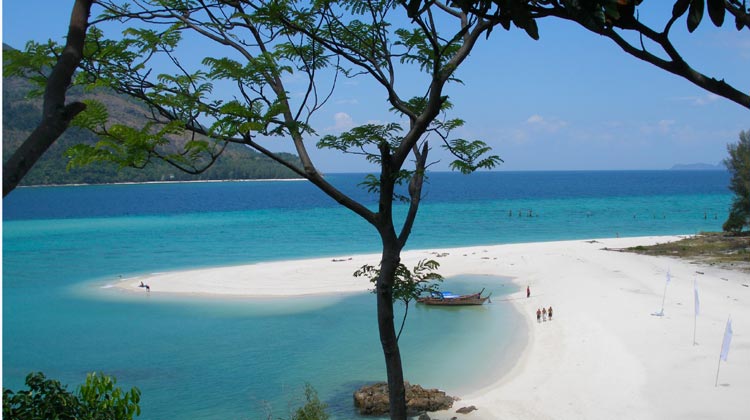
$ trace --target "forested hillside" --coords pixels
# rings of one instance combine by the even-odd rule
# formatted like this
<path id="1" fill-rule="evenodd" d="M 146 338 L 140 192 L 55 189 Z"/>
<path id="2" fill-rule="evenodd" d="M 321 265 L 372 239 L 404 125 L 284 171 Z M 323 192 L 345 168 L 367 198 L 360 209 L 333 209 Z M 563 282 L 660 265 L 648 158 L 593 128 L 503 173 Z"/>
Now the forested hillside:
<path id="1" fill-rule="evenodd" d="M 114 164 L 104 163 L 94 164 L 84 168 L 66 169 L 67 163 L 66 150 L 75 144 L 84 143 L 94 144 L 97 140 L 92 133 L 76 128 L 70 128 L 48 151 L 28 174 L 20 185 L 96 184 L 101 183 L 163 181 L 259 179 L 296 178 L 296 174 L 277 163 L 256 152 L 237 144 L 230 144 L 214 165 L 201 175 L 189 175 L 163 162 L 149 164 L 145 169 L 121 168 Z M 27 95 L 32 85 L 24 79 L 13 77 L 3 77 L 3 160 L 7 160 L 11 154 L 26 138 L 35 127 L 41 116 L 41 99 L 28 99 Z M 142 125 L 144 110 L 138 104 L 127 98 L 112 93 L 100 91 L 86 96 L 95 98 L 106 105 L 112 119 L 117 122 Z M 298 161 L 297 157 L 287 154 L 286 157 Z M 81 92 L 74 92 L 69 96 L 75 96 Z"/>

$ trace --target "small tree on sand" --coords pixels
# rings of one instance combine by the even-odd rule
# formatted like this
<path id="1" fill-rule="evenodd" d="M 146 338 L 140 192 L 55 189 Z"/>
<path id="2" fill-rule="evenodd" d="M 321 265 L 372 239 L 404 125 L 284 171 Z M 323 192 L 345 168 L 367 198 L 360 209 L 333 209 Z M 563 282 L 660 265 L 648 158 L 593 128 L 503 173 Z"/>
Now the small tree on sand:
<path id="1" fill-rule="evenodd" d="M 750 226 L 750 130 L 739 132 L 739 142 L 727 145 L 729 157 L 724 160 L 725 165 L 731 174 L 730 189 L 735 195 L 730 210 L 728 219 L 723 225 L 723 230 L 739 233 L 746 227 Z"/>

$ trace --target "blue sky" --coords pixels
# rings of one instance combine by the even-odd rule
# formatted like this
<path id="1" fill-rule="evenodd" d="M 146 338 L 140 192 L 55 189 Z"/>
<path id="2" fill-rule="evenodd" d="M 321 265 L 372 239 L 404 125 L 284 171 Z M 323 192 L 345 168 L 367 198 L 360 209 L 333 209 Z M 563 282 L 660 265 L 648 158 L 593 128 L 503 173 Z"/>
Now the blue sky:
<path id="1" fill-rule="evenodd" d="M 559 170 L 666 169 L 678 163 L 719 163 L 726 155 L 726 144 L 737 140 L 739 130 L 750 130 L 750 111 L 728 100 L 714 96 L 687 81 L 627 55 L 609 40 L 585 31 L 574 24 L 543 18 L 539 23 L 541 40 L 531 40 L 522 30 L 497 28 L 487 41 L 483 39 L 457 74 L 464 83 L 450 86 L 447 91 L 454 105 L 453 116 L 465 119 L 466 125 L 457 133 L 460 137 L 485 140 L 505 162 L 498 170 Z M 673 28 L 672 37 L 683 55 L 697 70 L 726 81 L 745 92 L 750 91 L 750 31 L 737 32 L 728 18 L 724 28 L 714 28 L 707 17 L 694 34 L 687 34 L 683 17 Z M 46 0 L 6 1 L 2 3 L 3 42 L 19 48 L 28 40 L 62 39 L 66 31 L 72 1 Z M 396 121 L 389 111 L 383 92 L 364 79 L 346 80 L 314 122 L 319 134 L 335 133 L 367 122 Z M 323 172 L 350 172 L 370 169 L 361 159 L 325 151 L 314 151 L 313 156 Z M 671 11 L 671 1 L 649 0 L 640 8 L 642 20 L 664 21 Z M 409 73 L 400 86 L 425 86 L 425 77 Z M 431 156 L 441 161 L 433 169 L 447 169 L 448 158 L 435 147 Z M 273 142 L 281 150 L 292 150 L 278 139 Z"/>

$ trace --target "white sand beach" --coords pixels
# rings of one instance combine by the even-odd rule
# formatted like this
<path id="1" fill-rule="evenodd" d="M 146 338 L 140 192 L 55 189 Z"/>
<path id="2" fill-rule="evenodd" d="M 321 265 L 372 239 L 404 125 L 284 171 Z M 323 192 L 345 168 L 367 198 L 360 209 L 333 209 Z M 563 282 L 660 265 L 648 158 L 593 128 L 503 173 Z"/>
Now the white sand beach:
<path id="1" fill-rule="evenodd" d="M 440 273 L 447 277 L 463 274 L 487 274 L 512 277 L 523 290 L 515 299 L 491 303 L 514 305 L 525 317 L 529 340 L 518 363 L 492 385 L 460 398 L 454 408 L 475 404 L 478 410 L 466 415 L 436 413 L 433 417 L 479 419 L 750 419 L 750 274 L 663 257 L 652 257 L 607 250 L 670 241 L 679 237 L 639 237 L 483 246 L 455 249 L 436 249 L 405 252 L 402 259 L 407 266 L 427 257 L 441 262 Z M 330 258 L 266 263 L 161 274 L 122 280 L 116 288 L 142 293 L 140 281 L 149 284 L 153 293 L 267 297 L 310 294 L 358 292 L 371 288 L 368 280 L 352 278 L 352 273 L 363 264 L 378 264 L 378 255 L 353 255 Z M 727 361 L 721 361 L 717 387 L 715 381 L 726 321 L 730 314 L 734 331 Z M 553 306 L 554 320 L 537 324 L 536 308 Z M 697 281 L 701 312 L 697 319 L 694 346 L 694 281 Z M 672 278 L 667 287 L 663 316 L 652 315 L 660 311 L 668 269 Z M 531 287 L 531 298 L 525 298 L 526 285 Z"/>

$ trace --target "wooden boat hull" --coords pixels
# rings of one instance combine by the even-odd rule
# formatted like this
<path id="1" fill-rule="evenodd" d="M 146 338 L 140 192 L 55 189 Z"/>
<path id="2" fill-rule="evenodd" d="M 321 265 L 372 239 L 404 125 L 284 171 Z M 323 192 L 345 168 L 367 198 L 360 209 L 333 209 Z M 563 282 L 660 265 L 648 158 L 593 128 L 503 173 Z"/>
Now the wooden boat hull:
<path id="1" fill-rule="evenodd" d="M 464 295 L 456 297 L 445 298 L 432 296 L 428 297 L 418 298 L 416 302 L 429 305 L 453 306 L 474 305 L 483 305 L 489 298 L 489 296 L 482 297 L 480 293 L 482 292 L 470 295 Z"/>

